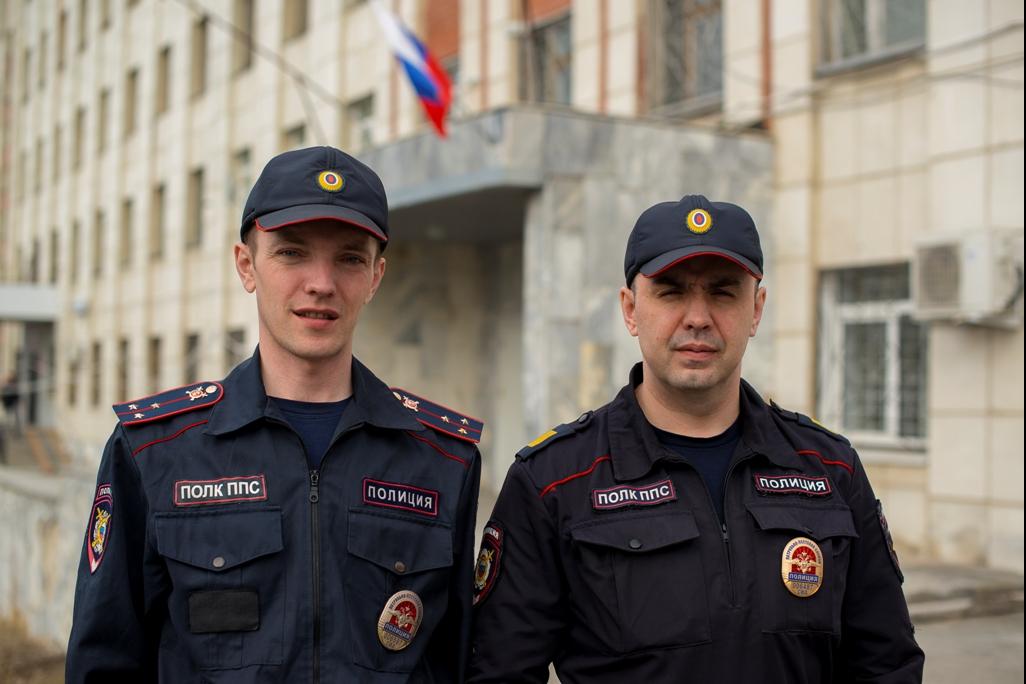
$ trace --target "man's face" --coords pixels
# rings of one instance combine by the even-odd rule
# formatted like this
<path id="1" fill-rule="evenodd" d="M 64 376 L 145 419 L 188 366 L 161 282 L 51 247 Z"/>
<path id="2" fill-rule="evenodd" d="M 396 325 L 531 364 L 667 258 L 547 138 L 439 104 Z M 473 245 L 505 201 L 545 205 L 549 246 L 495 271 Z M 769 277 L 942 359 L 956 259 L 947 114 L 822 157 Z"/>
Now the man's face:
<path id="1" fill-rule="evenodd" d="M 341 354 L 351 352 L 353 335 L 360 311 L 371 300 L 379 285 L 385 269 L 385 262 L 373 237 L 361 230 L 328 220 L 317 220 L 268 232 L 252 229 L 245 244 L 235 245 L 237 271 L 247 292 L 256 293 L 262 350 L 272 347 L 303 360 L 314 362 L 336 358 Z"/>
<path id="2" fill-rule="evenodd" d="M 621 288 L 621 303 L 624 320 L 630 334 L 638 338 L 646 369 L 645 381 L 656 381 L 666 390 L 703 391 L 739 382 L 741 361 L 749 338 L 755 335 L 762 315 L 766 292 L 751 275 L 730 260 L 714 256 L 701 256 L 686 260 L 654 278 L 636 275 L 633 289 Z"/>

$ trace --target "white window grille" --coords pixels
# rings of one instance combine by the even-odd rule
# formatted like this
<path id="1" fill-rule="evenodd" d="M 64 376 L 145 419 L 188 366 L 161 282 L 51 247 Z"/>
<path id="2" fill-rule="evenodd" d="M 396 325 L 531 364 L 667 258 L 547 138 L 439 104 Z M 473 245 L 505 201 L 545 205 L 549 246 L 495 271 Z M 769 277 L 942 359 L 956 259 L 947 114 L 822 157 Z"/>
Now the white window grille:
<path id="1" fill-rule="evenodd" d="M 926 446 L 927 344 L 926 326 L 913 319 L 913 304 L 910 297 L 908 264 L 834 270 L 823 274 L 820 298 L 820 330 L 818 351 L 818 414 L 824 423 L 843 432 L 858 445 L 894 448 L 921 449 Z"/>
<path id="2" fill-rule="evenodd" d="M 821 0 L 822 41 L 821 50 L 821 64 L 829 69 L 841 69 L 906 53 L 919 48 L 925 43 L 926 21 L 925 0 Z"/>

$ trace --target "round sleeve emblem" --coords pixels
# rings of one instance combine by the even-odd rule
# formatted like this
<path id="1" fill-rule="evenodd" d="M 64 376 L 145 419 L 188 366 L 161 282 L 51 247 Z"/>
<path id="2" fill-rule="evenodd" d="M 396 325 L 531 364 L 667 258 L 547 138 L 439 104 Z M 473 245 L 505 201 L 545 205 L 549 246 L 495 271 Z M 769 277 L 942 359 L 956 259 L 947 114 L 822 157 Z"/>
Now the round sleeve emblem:
<path id="1" fill-rule="evenodd" d="M 686 223 L 689 230 L 694 233 L 699 234 L 703 234 L 709 231 L 712 226 L 712 217 L 706 210 L 700 209 L 693 209 L 688 214 L 686 218 Z"/>
<path id="2" fill-rule="evenodd" d="M 318 176 L 317 181 L 321 189 L 330 192 L 337 192 L 341 190 L 344 184 L 343 177 L 338 172 L 329 170 L 321 172 Z"/>
<path id="3" fill-rule="evenodd" d="M 423 604 L 419 596 L 414 591 L 404 590 L 392 595 L 387 602 L 377 622 L 377 632 L 380 643 L 387 649 L 393 651 L 399 651 L 405 649 L 412 641 L 418 630 L 423 618 Z"/>
<path id="4" fill-rule="evenodd" d="M 824 558 L 821 550 L 816 542 L 806 537 L 798 537 L 791 540 L 786 544 L 782 555 L 781 568 L 781 574 L 784 585 L 790 593 L 798 597 L 805 598 L 812 596 L 819 590 L 822 585 L 824 576 Z"/>

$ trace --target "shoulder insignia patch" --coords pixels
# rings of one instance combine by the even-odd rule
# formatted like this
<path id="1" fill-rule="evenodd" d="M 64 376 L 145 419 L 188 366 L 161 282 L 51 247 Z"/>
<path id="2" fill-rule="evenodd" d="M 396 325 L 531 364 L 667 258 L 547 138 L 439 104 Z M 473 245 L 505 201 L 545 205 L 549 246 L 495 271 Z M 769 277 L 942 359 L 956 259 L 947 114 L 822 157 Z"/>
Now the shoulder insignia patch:
<path id="1" fill-rule="evenodd" d="M 414 417 L 422 424 L 437 431 L 455 438 L 474 443 L 479 443 L 484 426 L 483 422 L 475 418 L 462 414 L 442 405 L 434 403 L 400 388 L 394 387 L 391 390 L 396 399 L 406 408 L 414 413 Z"/>
<path id="2" fill-rule="evenodd" d="M 220 401 L 224 394 L 222 385 L 218 382 L 199 382 L 193 384 L 163 391 L 156 394 L 127 402 L 116 404 L 112 407 L 120 422 L 126 426 L 143 424 L 160 420 L 179 414 L 214 405 Z"/>
<path id="3" fill-rule="evenodd" d="M 549 445 L 559 439 L 575 433 L 581 429 L 589 423 L 593 413 L 589 411 L 583 414 L 573 422 L 561 424 L 543 433 L 529 443 L 516 453 L 516 457 L 523 459 L 529 458 Z"/>
<path id="4" fill-rule="evenodd" d="M 814 419 L 803 414 L 787 410 L 782 408 L 775 403 L 771 401 L 771 406 L 779 415 L 788 420 L 796 423 L 802 426 L 816 430 L 834 439 L 847 445 L 850 445 L 849 440 L 842 435 L 829 429 Z"/>

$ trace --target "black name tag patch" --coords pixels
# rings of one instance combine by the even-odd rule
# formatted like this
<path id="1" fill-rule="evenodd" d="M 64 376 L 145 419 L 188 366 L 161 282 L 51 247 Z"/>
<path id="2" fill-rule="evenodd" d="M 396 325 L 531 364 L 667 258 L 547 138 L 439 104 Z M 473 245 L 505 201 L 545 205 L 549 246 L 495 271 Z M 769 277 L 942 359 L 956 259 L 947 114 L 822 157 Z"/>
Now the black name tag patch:
<path id="1" fill-rule="evenodd" d="M 188 480 L 176 481 L 174 485 L 174 506 L 181 507 L 199 505 L 207 505 L 251 501 L 267 500 L 265 478 L 263 474 L 256 475 L 229 477 L 210 480 Z"/>
<path id="2" fill-rule="evenodd" d="M 796 493 L 811 496 L 826 496 L 833 492 L 828 477 L 818 477 L 803 475 L 774 475 L 754 474 L 754 480 L 757 491 L 766 494 L 789 494 Z"/>
<path id="3" fill-rule="evenodd" d="M 436 517 L 438 513 L 439 492 L 405 484 L 374 480 L 366 477 L 363 481 L 363 500 L 365 504 L 408 511 L 429 516 Z"/>
<path id="4" fill-rule="evenodd" d="M 654 483 L 640 486 L 625 485 L 604 489 L 592 490 L 592 500 L 593 508 L 597 510 L 608 510 L 631 506 L 647 506 L 660 504 L 678 499 L 672 480 L 668 479 Z"/>

